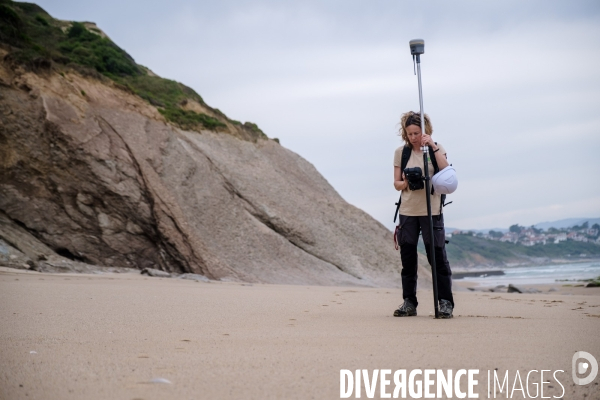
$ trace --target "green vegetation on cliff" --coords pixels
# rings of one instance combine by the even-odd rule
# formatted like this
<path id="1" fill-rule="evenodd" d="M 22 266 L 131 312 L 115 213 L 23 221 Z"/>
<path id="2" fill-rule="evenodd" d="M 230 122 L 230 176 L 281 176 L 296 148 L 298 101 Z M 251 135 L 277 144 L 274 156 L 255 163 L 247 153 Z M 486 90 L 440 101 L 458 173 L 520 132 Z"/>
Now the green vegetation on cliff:
<path id="1" fill-rule="evenodd" d="M 228 123 L 237 126 L 254 139 L 268 137 L 254 124 L 248 122 L 244 124 L 231 120 L 218 110 L 210 108 L 194 90 L 180 83 L 156 76 L 143 67 L 135 63 L 133 58 L 109 39 L 94 24 L 86 22 L 73 22 L 56 20 L 36 4 L 0 0 L 0 45 L 9 52 L 8 60 L 31 70 L 71 68 L 88 75 L 104 76 L 115 82 L 121 87 L 131 91 L 155 106 L 166 119 L 184 129 L 193 129 L 226 130 Z M 192 99 L 214 115 L 212 115 L 183 108 Z"/>
<path id="2" fill-rule="evenodd" d="M 0 41 L 13 47 L 10 56 L 13 60 L 31 69 L 35 69 L 47 64 L 42 61 L 51 61 L 60 65 L 68 65 L 73 64 L 91 68 L 111 78 L 139 75 L 143 73 L 131 57 L 106 37 L 102 37 L 99 31 L 95 33 L 87 28 L 85 24 L 76 22 L 72 23 L 56 20 L 37 5 L 29 3 L 20 3 L 3 0 L 0 4 Z"/>
<path id="3" fill-rule="evenodd" d="M 98 33 L 94 33 L 86 28 L 84 24 L 75 21 L 66 32 L 66 38 L 58 42 L 58 50 L 72 62 L 95 69 L 99 72 L 109 77 L 123 77 L 141 75 L 142 71 L 137 66 L 130 56 L 111 42 L 108 38 L 101 37 Z"/>

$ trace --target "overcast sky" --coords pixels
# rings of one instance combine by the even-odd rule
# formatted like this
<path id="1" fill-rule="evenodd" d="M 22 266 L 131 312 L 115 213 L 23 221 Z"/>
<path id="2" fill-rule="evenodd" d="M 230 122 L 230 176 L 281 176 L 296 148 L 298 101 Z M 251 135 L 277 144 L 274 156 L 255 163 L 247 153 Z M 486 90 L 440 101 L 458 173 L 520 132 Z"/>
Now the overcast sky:
<path id="1" fill-rule="evenodd" d="M 93 21 L 139 62 L 163 77 L 180 81 L 195 89 L 207 103 L 237 120 L 256 122 L 269 137 L 278 137 L 283 145 L 310 161 L 348 202 L 358 206 L 392 229 L 392 219 L 397 193 L 393 187 L 393 151 L 402 144 L 397 132 L 400 115 L 407 110 L 418 111 L 418 92 L 408 42 L 412 38 L 425 38 L 426 51 L 422 59 L 424 106 L 434 125 L 434 139 L 444 145 L 459 177 L 459 189 L 448 198 L 455 202 L 445 209 L 446 225 L 464 229 L 505 228 L 514 223 L 525 225 L 568 217 L 600 217 L 600 2 L 580 0 L 561 1 L 543 0 L 462 1 L 350 0 L 259 1 L 249 0 L 188 1 L 42 0 L 37 2 L 57 19 Z"/>

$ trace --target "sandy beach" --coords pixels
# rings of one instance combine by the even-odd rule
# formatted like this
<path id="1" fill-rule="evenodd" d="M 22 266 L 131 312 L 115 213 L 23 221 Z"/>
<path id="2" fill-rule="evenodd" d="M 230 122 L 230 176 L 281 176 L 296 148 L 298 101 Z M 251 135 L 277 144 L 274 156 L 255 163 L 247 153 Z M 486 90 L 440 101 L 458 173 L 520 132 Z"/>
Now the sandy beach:
<path id="1" fill-rule="evenodd" d="M 599 378 L 587 386 L 575 386 L 571 377 L 571 357 L 579 349 L 600 357 L 600 288 L 562 288 L 557 292 L 537 294 L 505 294 L 457 291 L 455 317 L 450 320 L 433 320 L 432 294 L 428 290 L 419 292 L 419 317 L 395 319 L 391 314 L 401 301 L 400 289 L 247 284 L 228 282 L 198 282 L 190 280 L 146 277 L 138 274 L 50 274 L 1 268 L 0 279 L 0 399 L 340 399 L 340 370 L 374 369 L 480 369 L 477 391 L 481 398 L 487 397 L 487 371 L 509 372 L 510 382 L 518 369 L 523 377 L 530 370 L 565 370 L 557 376 L 565 389 L 564 399 L 600 399 Z M 546 383 L 544 396 L 561 396 L 562 386 Z M 512 398 L 523 398 L 519 392 Z"/>

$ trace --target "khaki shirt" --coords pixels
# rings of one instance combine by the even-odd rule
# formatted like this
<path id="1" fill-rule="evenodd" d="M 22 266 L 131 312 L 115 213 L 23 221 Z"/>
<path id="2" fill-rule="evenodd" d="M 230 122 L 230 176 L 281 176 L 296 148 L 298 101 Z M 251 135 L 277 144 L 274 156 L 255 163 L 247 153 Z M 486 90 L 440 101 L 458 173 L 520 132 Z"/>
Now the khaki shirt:
<path id="1" fill-rule="evenodd" d="M 427 216 L 426 194 L 425 190 L 411 191 L 408 187 L 401 193 L 401 204 L 399 212 L 401 215 L 412 216 Z M 416 152 L 412 149 L 406 168 L 420 167 L 424 175 L 425 172 L 423 159 L 423 155 L 422 151 Z M 431 207 L 432 215 L 440 215 L 440 209 L 441 195 L 435 192 L 431 197 Z M 394 159 L 394 167 L 401 167 L 402 155 L 404 145 L 395 150 Z M 431 160 L 433 154 L 429 154 L 428 162 L 429 174 L 433 177 L 434 169 Z M 438 143 L 439 152 L 444 155 L 447 153 L 441 144 Z"/>

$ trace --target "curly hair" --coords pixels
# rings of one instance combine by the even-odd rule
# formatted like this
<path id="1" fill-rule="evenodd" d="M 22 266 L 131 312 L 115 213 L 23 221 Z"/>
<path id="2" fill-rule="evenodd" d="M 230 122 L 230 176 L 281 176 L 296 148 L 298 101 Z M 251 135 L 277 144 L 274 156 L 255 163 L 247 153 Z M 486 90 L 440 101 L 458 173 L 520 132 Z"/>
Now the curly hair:
<path id="1" fill-rule="evenodd" d="M 406 128 L 411 125 L 415 125 L 421 128 L 421 118 L 420 113 L 410 111 L 403 114 L 400 121 L 400 129 L 399 134 L 407 145 L 411 145 L 410 144 L 406 131 Z M 425 120 L 425 131 L 427 135 L 432 135 L 433 131 L 433 127 L 429 117 L 426 113 L 424 116 Z"/>

